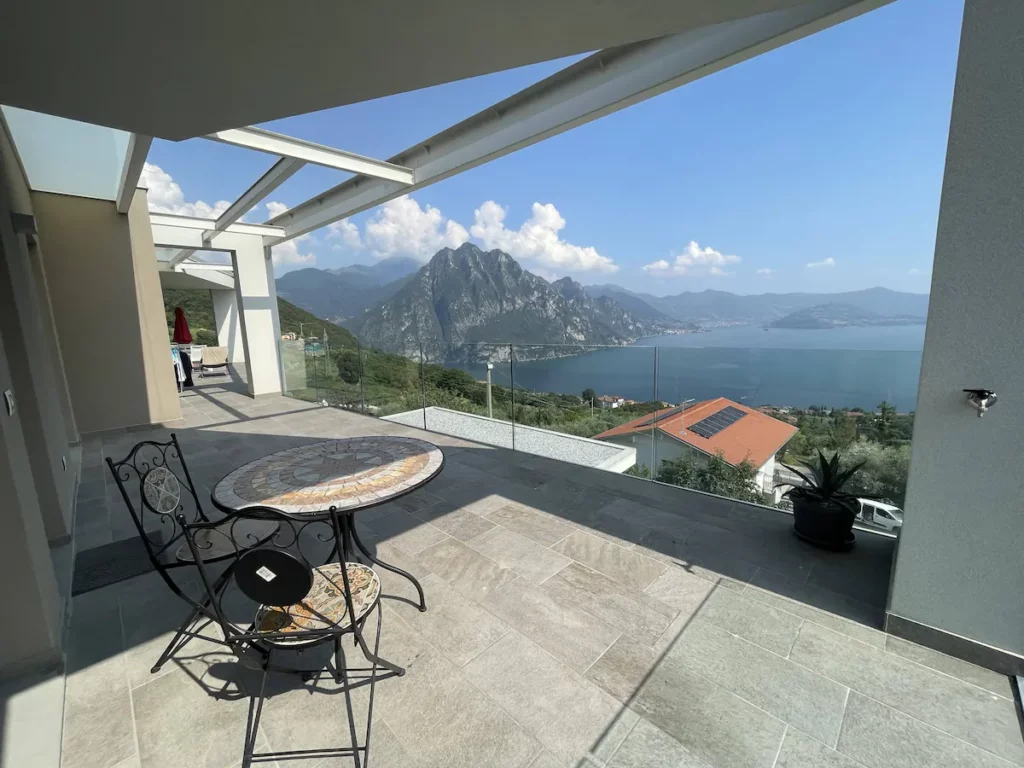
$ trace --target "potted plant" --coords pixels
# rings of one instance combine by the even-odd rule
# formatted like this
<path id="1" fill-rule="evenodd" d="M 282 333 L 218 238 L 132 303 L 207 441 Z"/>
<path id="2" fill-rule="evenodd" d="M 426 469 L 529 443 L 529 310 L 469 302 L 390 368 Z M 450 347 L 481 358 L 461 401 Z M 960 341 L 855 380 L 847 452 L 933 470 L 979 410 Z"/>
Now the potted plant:
<path id="1" fill-rule="evenodd" d="M 865 463 L 861 462 L 847 469 L 840 469 L 840 457 L 838 451 L 829 459 L 819 449 L 817 466 L 812 466 L 808 475 L 792 467 L 784 465 L 806 482 L 805 486 L 791 488 L 783 494 L 793 501 L 794 531 L 800 538 L 818 546 L 832 550 L 847 551 L 854 545 L 855 537 L 852 528 L 859 506 L 856 496 L 843 491 L 844 487 Z"/>

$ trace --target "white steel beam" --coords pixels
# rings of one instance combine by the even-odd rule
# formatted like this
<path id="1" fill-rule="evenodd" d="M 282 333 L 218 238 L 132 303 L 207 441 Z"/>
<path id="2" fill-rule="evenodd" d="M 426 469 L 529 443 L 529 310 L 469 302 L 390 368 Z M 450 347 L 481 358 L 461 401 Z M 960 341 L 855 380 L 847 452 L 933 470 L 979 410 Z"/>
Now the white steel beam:
<path id="1" fill-rule="evenodd" d="M 408 185 L 414 182 L 413 172 L 409 169 L 395 164 L 366 157 L 254 127 L 218 131 L 205 138 L 255 150 L 354 173 L 359 175 L 394 181 Z"/>
<path id="2" fill-rule="evenodd" d="M 891 2 L 887 0 L 813 0 L 794 7 L 599 52 L 389 159 L 391 163 L 412 169 L 416 181 L 408 187 L 385 179 L 350 179 L 269 221 L 285 227 L 287 240 L 381 204 L 395 197 L 421 188 L 708 75 Z"/>
<path id="3" fill-rule="evenodd" d="M 150 212 L 151 225 L 206 231 L 215 231 L 216 220 L 202 218 Z M 240 234 L 259 235 L 267 237 L 281 237 L 284 233 L 284 228 L 274 225 L 264 224 L 234 223 L 228 226 L 223 231 L 234 234 Z"/>
<path id="4" fill-rule="evenodd" d="M 303 161 L 287 157 L 281 158 L 225 211 L 216 221 L 212 231 L 207 234 L 208 238 L 232 225 L 305 165 Z M 183 249 L 174 254 L 169 261 L 172 267 L 183 262 L 194 254 L 195 249 Z"/>
<path id="5" fill-rule="evenodd" d="M 127 213 L 133 196 L 138 184 L 153 138 L 132 133 L 130 137 L 116 199 L 116 210 L 120 213 Z"/>

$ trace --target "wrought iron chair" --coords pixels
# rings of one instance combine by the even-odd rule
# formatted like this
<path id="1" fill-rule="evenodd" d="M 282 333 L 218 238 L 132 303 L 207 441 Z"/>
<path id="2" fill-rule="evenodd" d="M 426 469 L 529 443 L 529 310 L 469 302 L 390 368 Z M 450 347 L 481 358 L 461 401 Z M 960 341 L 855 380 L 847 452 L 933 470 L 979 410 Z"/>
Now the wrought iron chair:
<path id="1" fill-rule="evenodd" d="M 209 535 L 210 545 L 199 549 L 207 564 L 235 558 L 237 548 L 247 549 L 267 541 L 277 530 L 277 523 L 264 520 L 252 520 L 237 526 L 235 520 L 210 521 L 203 509 L 176 436 L 172 432 L 170 442 L 144 441 L 134 446 L 122 461 L 106 460 L 152 564 L 171 590 L 193 608 L 150 671 L 155 673 L 211 622 L 169 574 L 180 568 L 195 568 L 195 553 L 185 540 L 179 518 L 209 524 L 212 531 L 232 525 L 232 533 L 242 537 L 229 545 L 222 536 Z M 226 571 L 215 580 L 221 587 L 229 581 L 230 573 Z M 203 637 L 207 641 L 220 642 L 219 638 Z"/>
<path id="2" fill-rule="evenodd" d="M 405 669 L 378 657 L 382 620 L 380 579 L 371 566 L 344 560 L 343 553 L 350 550 L 350 519 L 332 507 L 326 517 L 314 520 L 263 506 L 234 513 L 235 521 L 228 527 L 178 518 L 206 589 L 207 603 L 198 607 L 219 623 L 227 643 L 242 666 L 262 672 L 258 695 L 250 691 L 250 702 L 241 768 L 248 768 L 254 759 L 260 761 L 301 758 L 352 757 L 356 768 L 368 764 L 374 694 L 379 671 L 389 670 L 392 676 L 404 676 Z M 304 681 L 320 678 L 323 672 L 297 669 L 275 663 L 275 657 L 333 642 L 333 679 L 344 687 L 351 745 L 256 754 L 255 750 L 269 672 L 289 672 L 301 675 Z M 203 549 L 213 546 L 211 538 L 220 537 L 230 546 L 241 538 L 230 528 L 248 519 L 280 524 L 277 532 L 265 544 L 248 550 L 236 549 L 234 562 L 229 572 L 240 591 L 259 606 L 250 624 L 245 629 L 231 621 L 224 605 L 225 591 L 209 572 Z M 362 746 L 358 742 L 350 692 L 349 672 L 370 673 L 366 731 Z M 347 668 L 341 641 L 346 634 L 354 635 L 354 642 L 370 664 L 369 668 Z M 362 634 L 371 613 L 376 612 L 375 638 L 372 653 Z M 308 557 L 303 548 L 323 550 L 324 543 L 330 546 L 324 565 L 313 565 L 318 556 Z"/>

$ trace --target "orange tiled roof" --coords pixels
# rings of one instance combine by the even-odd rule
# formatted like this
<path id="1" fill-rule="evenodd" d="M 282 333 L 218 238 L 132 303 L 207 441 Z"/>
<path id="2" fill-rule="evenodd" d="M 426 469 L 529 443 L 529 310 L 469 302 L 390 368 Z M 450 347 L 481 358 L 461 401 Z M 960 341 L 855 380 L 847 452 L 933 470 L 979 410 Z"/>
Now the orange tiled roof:
<path id="1" fill-rule="evenodd" d="M 732 465 L 738 465 L 746 459 L 756 467 L 760 467 L 786 443 L 798 431 L 796 427 L 728 399 L 722 397 L 695 403 L 684 411 L 662 418 L 673 408 L 668 408 L 657 411 L 657 428 L 664 433 L 709 454 L 721 453 L 725 461 Z M 730 406 L 748 414 L 708 439 L 690 431 L 687 427 Z M 622 435 L 643 433 L 651 430 L 651 413 L 596 435 L 595 440 Z"/>

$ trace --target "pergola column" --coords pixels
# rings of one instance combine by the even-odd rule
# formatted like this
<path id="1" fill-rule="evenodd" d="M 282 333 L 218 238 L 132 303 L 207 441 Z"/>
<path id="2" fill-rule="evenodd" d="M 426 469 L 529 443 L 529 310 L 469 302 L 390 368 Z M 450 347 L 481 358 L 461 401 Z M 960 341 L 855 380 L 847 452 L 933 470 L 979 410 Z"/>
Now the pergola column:
<path id="1" fill-rule="evenodd" d="M 280 332 L 276 292 L 270 248 L 264 248 L 262 238 L 258 236 L 239 235 L 233 236 L 232 261 L 235 277 L 235 298 L 241 333 L 249 394 L 254 397 L 269 394 L 279 394 L 282 390 L 279 346 Z"/>

